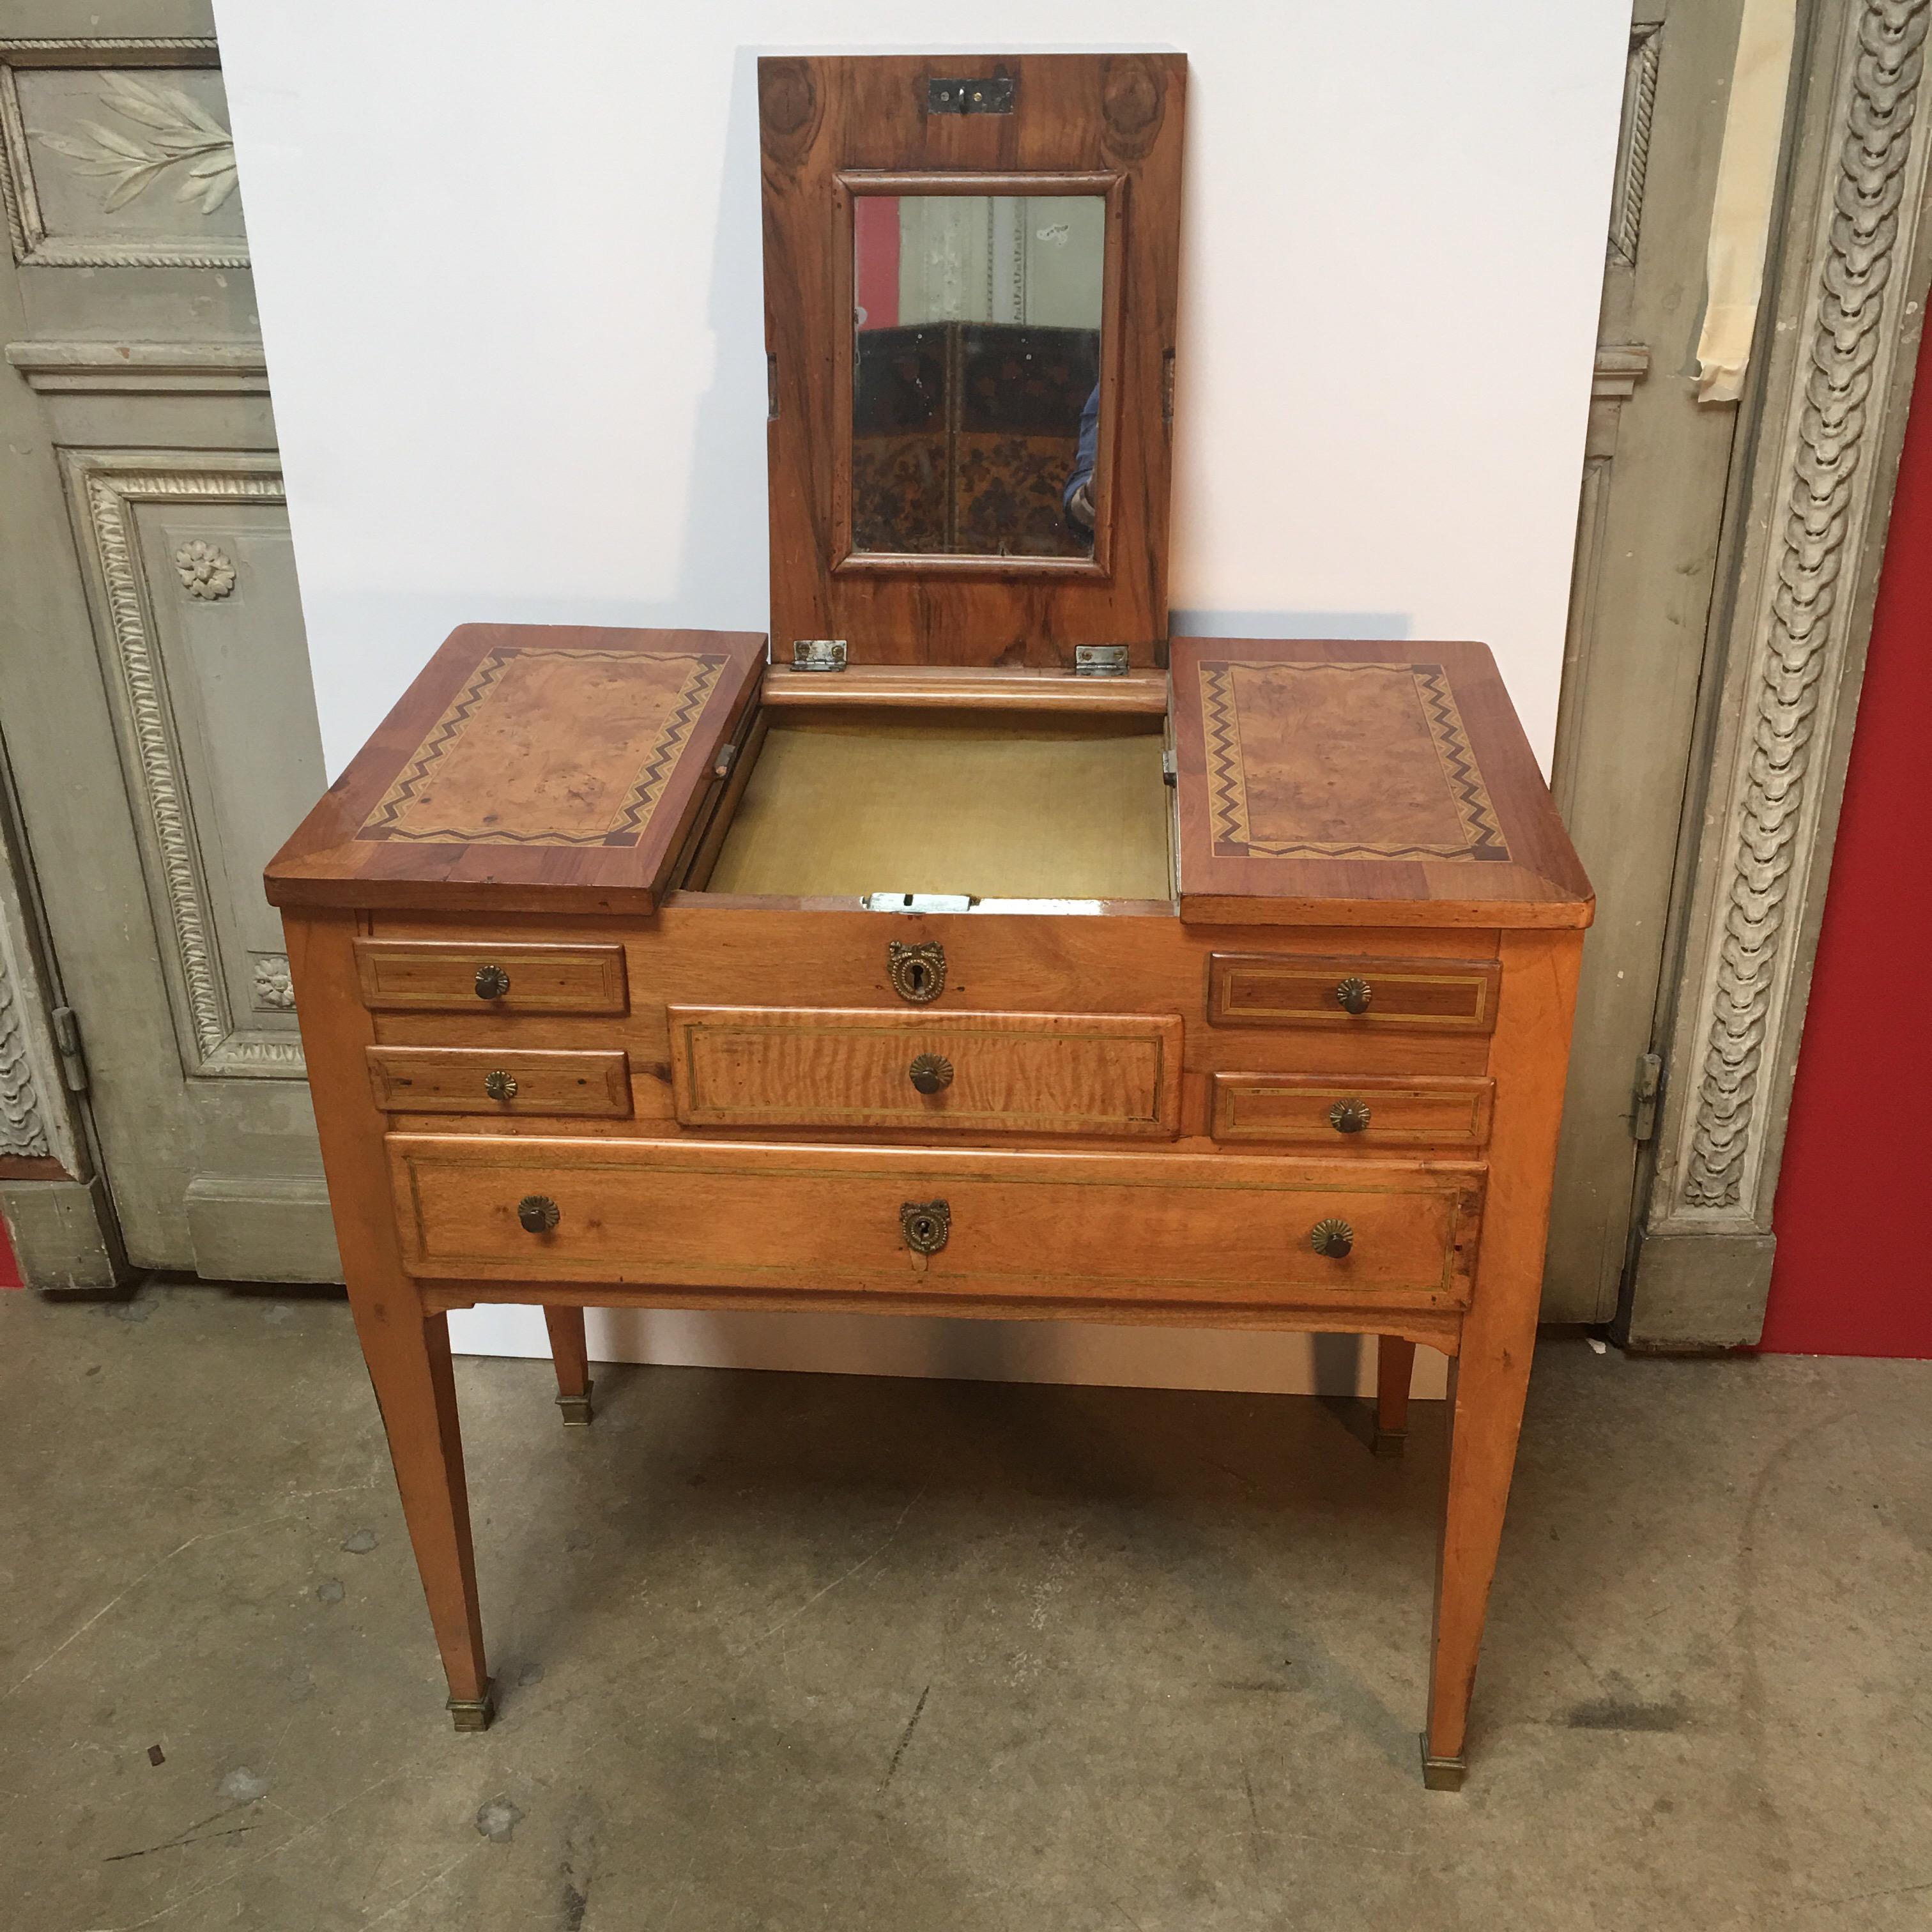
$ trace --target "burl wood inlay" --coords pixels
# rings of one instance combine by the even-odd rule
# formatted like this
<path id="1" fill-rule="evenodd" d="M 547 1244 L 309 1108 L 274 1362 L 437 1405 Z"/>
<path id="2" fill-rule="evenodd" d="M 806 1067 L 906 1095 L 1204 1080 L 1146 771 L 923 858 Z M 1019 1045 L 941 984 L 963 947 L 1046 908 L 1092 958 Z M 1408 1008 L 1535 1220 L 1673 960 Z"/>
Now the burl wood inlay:
<path id="1" fill-rule="evenodd" d="M 1442 665 L 1342 661 L 1296 662 L 1203 662 L 1200 672 L 1215 853 L 1227 856 L 1508 861 L 1510 855 Z"/>
<path id="2" fill-rule="evenodd" d="M 722 654 L 644 656 L 632 651 L 556 650 L 511 646 L 490 650 L 358 833 L 358 838 L 476 844 L 623 846 L 635 844 L 662 796 L 683 743 L 727 660 Z M 553 728 L 559 716 L 572 720 L 567 737 Z"/>

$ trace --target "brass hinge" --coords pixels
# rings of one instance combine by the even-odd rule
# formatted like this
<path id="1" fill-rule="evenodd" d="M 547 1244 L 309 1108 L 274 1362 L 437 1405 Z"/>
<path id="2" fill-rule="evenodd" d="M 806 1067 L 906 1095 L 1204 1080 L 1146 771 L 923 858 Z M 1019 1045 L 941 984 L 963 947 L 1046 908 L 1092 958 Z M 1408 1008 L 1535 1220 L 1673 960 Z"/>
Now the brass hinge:
<path id="1" fill-rule="evenodd" d="M 734 744 L 728 743 L 721 748 L 716 758 L 712 769 L 714 777 L 722 780 L 728 776 L 737 754 L 738 747 Z"/>
<path id="2" fill-rule="evenodd" d="M 1009 76 L 997 75 L 986 77 L 931 78 L 926 82 L 926 105 L 928 115 L 1005 115 L 1014 112 L 1015 82 Z"/>
<path id="3" fill-rule="evenodd" d="M 792 668 L 794 670 L 817 672 L 842 672 L 847 667 L 848 643 L 843 639 L 796 640 L 792 645 Z"/>
<path id="4" fill-rule="evenodd" d="M 1176 751 L 1173 746 L 1167 746 L 1162 751 L 1162 774 L 1164 783 L 1169 787 L 1178 787 L 1178 766 Z"/>
<path id="5" fill-rule="evenodd" d="M 1638 1058 L 1634 1090 L 1631 1119 L 1633 1138 L 1640 1143 L 1647 1142 L 1654 1134 L 1663 1066 L 1660 1055 L 1648 1052 Z"/>
<path id="6" fill-rule="evenodd" d="M 89 1090 L 90 1078 L 76 1014 L 70 1006 L 59 1006 L 52 1010 L 51 1018 L 54 1042 L 60 1059 L 64 1085 L 74 1094 L 84 1094 Z"/>
<path id="7" fill-rule="evenodd" d="M 1076 646 L 1075 675 L 1078 676 L 1125 676 L 1130 669 L 1128 647 L 1124 645 L 1094 645 Z"/>
<path id="8" fill-rule="evenodd" d="M 768 352 L 766 356 L 767 396 L 768 422 L 776 422 L 780 415 L 776 353 Z"/>

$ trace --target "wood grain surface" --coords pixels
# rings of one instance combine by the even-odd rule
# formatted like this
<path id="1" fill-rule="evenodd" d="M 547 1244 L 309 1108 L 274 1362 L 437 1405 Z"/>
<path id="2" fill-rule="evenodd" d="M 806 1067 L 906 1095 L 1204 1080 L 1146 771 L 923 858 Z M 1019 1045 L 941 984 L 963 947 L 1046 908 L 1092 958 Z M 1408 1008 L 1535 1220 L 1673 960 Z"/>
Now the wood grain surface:
<path id="1" fill-rule="evenodd" d="M 744 1127 L 892 1127 L 919 1132 L 991 1131 L 1171 1138 L 1178 1132 L 1183 1024 L 1179 1016 L 1029 1013 L 936 1015 L 919 1010 L 671 1007 L 668 1012 L 676 1115 L 683 1125 Z M 910 1066 L 920 1054 L 940 1056 L 951 1070 L 947 1085 L 928 1095 L 913 1087 Z"/>
<path id="2" fill-rule="evenodd" d="M 627 991 L 622 948 L 610 943 L 578 944 L 506 941 L 486 935 L 476 940 L 452 943 L 358 938 L 353 948 L 363 1003 L 373 1010 L 478 1012 L 495 1014 L 620 1014 L 626 1009 Z M 508 976 L 507 991 L 487 998 L 479 989 L 478 975 L 492 969 Z"/>
<path id="3" fill-rule="evenodd" d="M 1171 664 L 1179 794 L 1180 911 L 1184 920 L 1290 924 L 1310 920 L 1550 926 L 1587 926 L 1594 906 L 1591 892 L 1486 647 L 1478 643 L 1194 639 L 1174 640 Z"/>
<path id="4" fill-rule="evenodd" d="M 1454 1031 L 1485 1034 L 1493 1029 L 1499 969 L 1492 961 L 1448 965 L 1440 961 L 1358 954 L 1313 958 L 1282 955 L 1215 952 L 1210 960 L 1208 1017 L 1214 1024 L 1338 1028 L 1362 1038 L 1382 1034 Z M 1350 979 L 1360 980 L 1369 990 L 1368 1004 L 1358 1013 L 1343 1005 L 1339 990 Z"/>
<path id="5" fill-rule="evenodd" d="M 388 1112 L 463 1114 L 488 1118 L 508 1116 L 626 1117 L 632 1112 L 627 1058 L 622 1051 L 571 1052 L 371 1046 L 367 1054 L 375 1104 Z M 507 1076 L 514 1090 L 507 1098 L 496 1099 L 486 1090 L 485 1082 L 493 1073 Z"/>
<path id="6" fill-rule="evenodd" d="M 650 910 L 712 778 L 712 764 L 754 692 L 764 641 L 756 634 L 476 624 L 454 631 L 356 758 L 268 866 L 265 880 L 270 902 L 284 906 L 512 908 L 559 911 Z"/>
<path id="7" fill-rule="evenodd" d="M 766 346 L 771 360 L 773 406 L 769 428 L 772 635 L 782 662 L 795 639 L 844 638 L 854 663 L 1072 667 L 1078 644 L 1124 644 L 1141 667 L 1163 662 L 1167 626 L 1167 538 L 1172 436 L 1168 394 L 1175 340 L 1185 58 L 1178 54 L 766 57 L 758 64 L 764 201 Z M 1118 321 L 1103 339 L 1096 491 L 1105 566 L 1077 560 L 913 557 L 887 568 L 851 560 L 838 540 L 838 497 L 850 478 L 854 303 L 850 206 L 856 180 L 866 173 L 934 176 L 933 191 L 982 191 L 971 177 L 1078 173 L 1103 178 L 1122 215 L 1109 232 L 1107 311 Z M 957 75 L 962 58 L 975 70 L 1013 80 L 1015 110 L 1004 114 L 927 113 L 926 82 Z"/>
<path id="8" fill-rule="evenodd" d="M 806 1306 L 820 1288 L 876 1287 L 1018 1298 L 1079 1291 L 1102 1307 L 1118 1300 L 1204 1301 L 1274 1294 L 1300 1300 L 1452 1306 L 1467 1301 L 1485 1176 L 1478 1165 L 1388 1161 L 1376 1167 L 1222 1155 L 1001 1153 L 734 1143 L 400 1135 L 389 1137 L 398 1225 L 411 1271 L 429 1278 L 787 1287 Z M 901 1206 L 938 1200 L 950 1204 L 951 1239 L 930 1257 L 908 1249 L 901 1229 Z M 1340 1259 L 1315 1252 L 1310 1231 L 1330 1216 L 1354 1228 L 1354 1250 Z M 519 1201 L 536 1194 L 556 1201 L 561 1214 L 554 1232 L 532 1235 L 518 1220 Z"/>
<path id="9" fill-rule="evenodd" d="M 1217 1072 L 1210 1076 L 1212 1092 L 1210 1131 L 1217 1143 L 1316 1144 L 1340 1156 L 1366 1155 L 1382 1149 L 1407 1151 L 1428 1146 L 1454 1155 L 1479 1148 L 1488 1140 L 1493 1102 L 1494 1082 L 1484 1078 L 1416 1078 L 1360 1073 L 1342 1078 L 1318 1075 Z M 1359 1130 L 1342 1132 L 1330 1118 L 1331 1109 L 1354 1101 L 1369 1109 L 1369 1124 Z"/>

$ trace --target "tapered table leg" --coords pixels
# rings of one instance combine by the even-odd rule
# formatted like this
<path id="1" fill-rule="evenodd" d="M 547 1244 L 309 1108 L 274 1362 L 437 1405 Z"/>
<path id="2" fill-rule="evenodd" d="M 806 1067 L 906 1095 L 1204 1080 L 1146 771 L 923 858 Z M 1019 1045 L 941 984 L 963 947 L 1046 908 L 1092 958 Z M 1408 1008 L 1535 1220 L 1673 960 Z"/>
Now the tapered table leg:
<path id="1" fill-rule="evenodd" d="M 378 1298 L 360 1293 L 351 1294 L 356 1325 L 386 1431 L 405 1517 L 448 1684 L 448 1708 L 458 1731 L 487 1728 L 494 1712 L 482 1637 L 471 1531 L 446 1316 L 422 1314 L 412 1295 Z"/>
<path id="2" fill-rule="evenodd" d="M 571 1306 L 546 1306 L 544 1309 L 559 1390 L 556 1401 L 566 1426 L 586 1426 L 592 1418 L 591 1398 L 593 1385 L 589 1376 L 584 1310 Z"/>
<path id="3" fill-rule="evenodd" d="M 1415 1349 L 1414 1343 L 1399 1337 L 1383 1335 L 1378 1340 L 1378 1386 L 1376 1430 L 1372 1451 L 1378 1457 L 1397 1457 L 1402 1454 L 1408 1430 L 1408 1411 Z"/>

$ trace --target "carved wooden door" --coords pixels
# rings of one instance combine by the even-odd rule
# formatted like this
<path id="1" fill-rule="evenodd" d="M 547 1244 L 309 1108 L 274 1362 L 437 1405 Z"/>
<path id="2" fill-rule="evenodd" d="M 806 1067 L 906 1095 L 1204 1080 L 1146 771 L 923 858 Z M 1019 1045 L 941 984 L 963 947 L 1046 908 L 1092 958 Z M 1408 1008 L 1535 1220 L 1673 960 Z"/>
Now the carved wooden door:
<path id="1" fill-rule="evenodd" d="M 18 811 L 14 872 L 36 888 L 71 1082 L 86 1082 L 85 1133 L 132 1262 L 228 1278 L 326 1279 L 336 1268 L 279 927 L 260 889 L 262 866 L 323 784 L 319 735 L 216 42 L 207 6 L 176 0 L 66 0 L 10 8 L 10 37 L 0 40 L 0 172 L 11 243 L 0 286 L 0 442 L 8 512 L 0 553 L 0 722 Z M 25 1118 L 8 1130 L 26 1145 L 33 1126 Z"/>
<path id="2" fill-rule="evenodd" d="M 1638 1156 L 1654 1109 L 1641 1090 L 1653 1039 L 1671 891 L 1738 407 L 1695 400 L 1695 350 L 1702 316 L 1705 254 L 1742 0 L 1636 0 L 1631 33 L 1552 778 L 1556 800 L 1598 894 L 1598 917 L 1587 942 L 1550 1240 L 1543 1313 L 1550 1321 L 1598 1322 L 1614 1315 L 1632 1227 Z"/>

